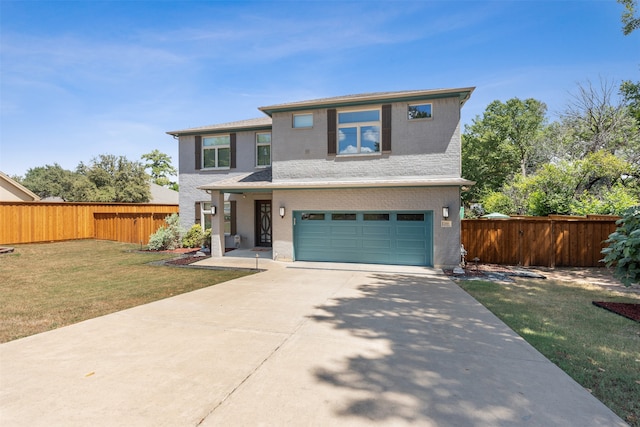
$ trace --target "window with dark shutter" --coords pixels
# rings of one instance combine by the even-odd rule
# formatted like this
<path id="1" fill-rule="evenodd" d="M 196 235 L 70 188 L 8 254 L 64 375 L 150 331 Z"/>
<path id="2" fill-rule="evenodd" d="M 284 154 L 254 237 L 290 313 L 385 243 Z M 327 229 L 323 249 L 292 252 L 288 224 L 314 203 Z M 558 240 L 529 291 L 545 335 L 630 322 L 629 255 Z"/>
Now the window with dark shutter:
<path id="1" fill-rule="evenodd" d="M 336 155 L 337 145 L 337 117 L 335 109 L 327 109 L 327 137 L 328 151 L 328 155 Z"/>
<path id="2" fill-rule="evenodd" d="M 236 168 L 236 133 L 231 133 L 230 136 L 230 168 Z"/>
<path id="3" fill-rule="evenodd" d="M 237 234 L 236 223 L 236 201 L 230 201 L 230 234 L 233 235 Z"/>
<path id="4" fill-rule="evenodd" d="M 202 158 L 201 160 L 202 152 L 202 137 L 200 136 L 195 136 L 195 170 L 200 170 L 202 166 Z"/>
<path id="5" fill-rule="evenodd" d="M 391 150 L 391 104 L 382 105 L 382 136 L 381 134 L 382 150 L 384 152 L 390 152 Z"/>
<path id="6" fill-rule="evenodd" d="M 201 224 L 201 203 L 199 202 L 195 202 L 195 224 Z"/>

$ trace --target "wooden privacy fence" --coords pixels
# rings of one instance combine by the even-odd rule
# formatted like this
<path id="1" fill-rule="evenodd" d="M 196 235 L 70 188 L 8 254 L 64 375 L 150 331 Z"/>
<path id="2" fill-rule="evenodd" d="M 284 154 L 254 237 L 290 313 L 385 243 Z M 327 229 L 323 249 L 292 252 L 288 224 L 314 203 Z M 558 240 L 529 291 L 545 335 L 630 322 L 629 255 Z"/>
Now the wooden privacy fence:
<path id="1" fill-rule="evenodd" d="M 0 244 L 16 244 L 93 238 L 140 244 L 147 244 L 150 235 L 163 225 L 166 217 L 174 213 L 178 213 L 178 205 L 107 203 L 15 202 L 0 202 Z"/>
<path id="2" fill-rule="evenodd" d="M 595 215 L 584 217 L 551 216 L 547 217 L 516 217 L 508 219 L 462 219 L 461 234 L 462 243 L 467 251 L 467 262 L 478 256 L 481 263 L 490 263 L 512 265 L 558 267 L 591 267 L 604 266 L 598 261 L 603 258 L 601 251 L 607 245 L 603 242 L 616 228 L 615 222 L 619 217 Z"/>

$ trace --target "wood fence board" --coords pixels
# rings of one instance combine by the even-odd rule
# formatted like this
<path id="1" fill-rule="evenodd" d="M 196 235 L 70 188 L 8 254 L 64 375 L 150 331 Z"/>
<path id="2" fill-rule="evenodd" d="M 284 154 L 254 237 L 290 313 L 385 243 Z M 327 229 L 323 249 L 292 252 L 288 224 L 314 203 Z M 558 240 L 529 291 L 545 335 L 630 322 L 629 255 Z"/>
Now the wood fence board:
<path id="1" fill-rule="evenodd" d="M 147 244 L 149 236 L 164 224 L 164 220 L 167 216 L 178 212 L 178 205 L 130 204 L 89 203 L 7 202 L 0 202 L 0 244 L 16 244 L 94 238 L 142 244 Z"/>
<path id="2" fill-rule="evenodd" d="M 615 221 L 620 217 L 603 216 L 577 217 L 566 217 L 554 215 L 549 217 L 520 217 L 508 219 L 485 219 L 477 220 L 473 219 L 463 220 L 461 224 L 461 240 L 467 251 L 468 262 L 477 256 L 481 262 L 512 265 L 559 267 L 563 266 L 586 267 L 603 266 L 598 260 L 602 259 L 601 250 L 607 245 L 603 242 L 616 228 Z"/>

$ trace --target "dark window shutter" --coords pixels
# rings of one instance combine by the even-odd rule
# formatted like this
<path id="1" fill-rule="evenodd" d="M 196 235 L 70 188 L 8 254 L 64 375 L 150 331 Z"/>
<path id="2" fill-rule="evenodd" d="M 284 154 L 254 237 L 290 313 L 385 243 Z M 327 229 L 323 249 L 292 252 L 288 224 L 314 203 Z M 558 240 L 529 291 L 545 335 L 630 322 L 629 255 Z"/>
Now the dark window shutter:
<path id="1" fill-rule="evenodd" d="M 328 151 L 328 155 L 335 155 L 337 151 L 337 116 L 336 109 L 327 109 L 327 137 Z"/>
<path id="2" fill-rule="evenodd" d="M 195 224 L 201 224 L 201 202 L 195 202 Z"/>
<path id="3" fill-rule="evenodd" d="M 202 152 L 202 137 L 200 136 L 195 136 L 195 170 L 200 170 L 202 166 L 202 158 L 201 160 Z"/>
<path id="4" fill-rule="evenodd" d="M 382 152 L 390 152 L 391 150 L 391 104 L 382 105 L 382 137 L 381 135 L 382 143 Z"/>
<path id="5" fill-rule="evenodd" d="M 236 225 L 236 201 L 230 201 L 230 234 L 234 236 L 237 232 Z"/>
<path id="6" fill-rule="evenodd" d="M 231 133 L 230 136 L 230 168 L 236 168 L 236 133 Z"/>

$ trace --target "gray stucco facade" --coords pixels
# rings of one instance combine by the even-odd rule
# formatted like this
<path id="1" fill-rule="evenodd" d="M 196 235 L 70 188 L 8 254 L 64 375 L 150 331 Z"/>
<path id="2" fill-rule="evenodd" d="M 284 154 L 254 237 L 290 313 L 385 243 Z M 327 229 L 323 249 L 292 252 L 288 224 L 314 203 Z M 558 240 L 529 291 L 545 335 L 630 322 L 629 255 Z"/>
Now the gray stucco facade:
<path id="1" fill-rule="evenodd" d="M 257 231 L 261 214 L 256 209 L 262 201 L 270 201 L 270 241 L 274 260 L 295 261 L 297 250 L 294 244 L 296 228 L 292 213 L 301 211 L 346 212 L 382 211 L 431 212 L 433 220 L 431 235 L 434 266 L 450 266 L 459 263 L 460 229 L 459 207 L 461 187 L 474 184 L 461 178 L 460 110 L 474 88 L 357 95 L 291 103 L 259 108 L 269 117 L 168 133 L 179 138 L 180 213 L 182 226 L 188 229 L 194 222 L 196 201 L 210 201 L 220 212 L 226 200 L 234 203 L 234 231 L 240 238 L 239 244 L 229 235 L 225 236 L 223 215 L 212 216 L 212 256 L 223 256 L 227 247 L 251 248 L 261 244 Z M 331 122 L 340 113 L 361 110 L 384 110 L 380 127 L 385 134 L 377 152 L 352 154 L 341 154 L 331 147 Z M 198 169 L 198 137 L 233 133 L 235 162 L 230 169 Z M 256 133 L 271 131 L 271 168 L 256 167 Z M 431 117 L 410 120 L 407 114 L 409 105 L 429 104 Z M 293 125 L 294 114 L 312 114 L 313 125 L 297 129 Z M 442 218 L 442 207 L 449 207 L 449 218 Z M 278 214 L 281 207 L 285 209 L 284 218 Z"/>

